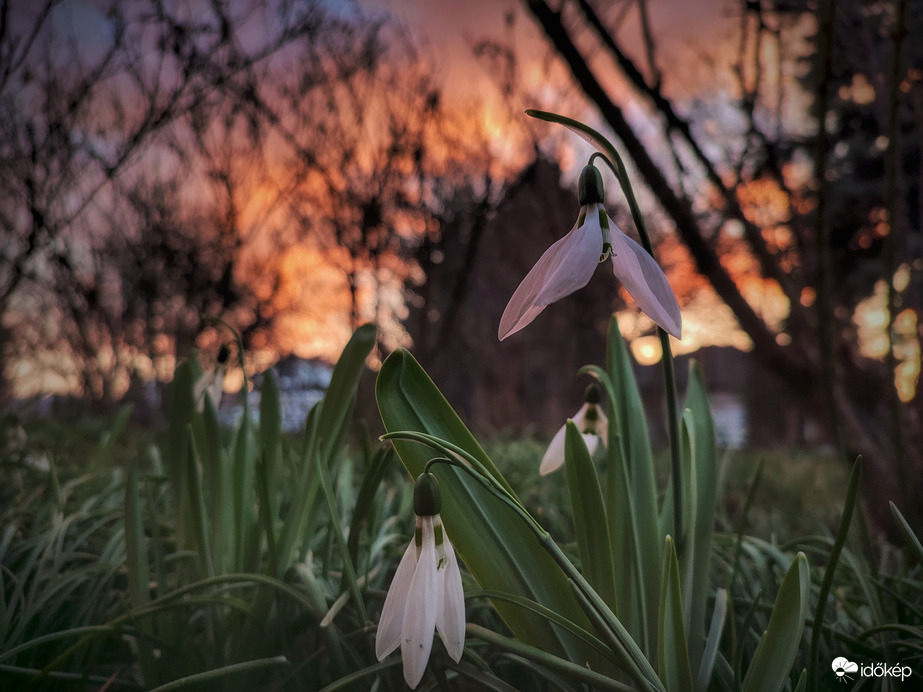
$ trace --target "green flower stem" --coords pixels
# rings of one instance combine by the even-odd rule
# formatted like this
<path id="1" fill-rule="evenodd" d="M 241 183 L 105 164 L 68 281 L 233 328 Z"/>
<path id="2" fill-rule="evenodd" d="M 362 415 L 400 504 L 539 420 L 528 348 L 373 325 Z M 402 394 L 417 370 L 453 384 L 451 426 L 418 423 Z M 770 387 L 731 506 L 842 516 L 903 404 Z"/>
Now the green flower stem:
<path id="1" fill-rule="evenodd" d="M 426 469 L 436 464 L 448 464 L 463 471 L 482 485 L 497 498 L 505 503 L 522 518 L 538 539 L 540 544 L 573 583 L 592 609 L 606 625 L 621 649 L 612 651 L 625 663 L 626 672 L 641 688 L 663 689 L 656 673 L 626 629 L 549 534 L 529 513 L 515 496 L 490 475 L 484 472 L 480 463 L 468 454 L 453 445 L 428 434 L 411 431 L 399 431 L 383 435 L 381 439 L 404 439 L 424 443 L 444 453 L 452 453 L 474 463 L 470 465 L 461 461 L 450 459 L 433 459 L 427 464 Z"/>
<path id="2" fill-rule="evenodd" d="M 591 155 L 591 161 L 598 155 L 602 156 L 618 180 L 628 203 L 633 220 L 644 248 L 654 258 L 654 253 L 646 225 L 628 176 L 626 168 L 617 150 L 600 132 L 578 121 L 556 114 L 539 110 L 529 109 L 526 114 L 541 120 L 564 125 L 600 150 Z M 658 326 L 661 345 L 665 392 L 668 410 L 674 514 L 674 540 L 677 552 L 681 553 L 683 542 L 683 515 L 680 436 L 677 393 L 672 352 L 667 332 Z"/>

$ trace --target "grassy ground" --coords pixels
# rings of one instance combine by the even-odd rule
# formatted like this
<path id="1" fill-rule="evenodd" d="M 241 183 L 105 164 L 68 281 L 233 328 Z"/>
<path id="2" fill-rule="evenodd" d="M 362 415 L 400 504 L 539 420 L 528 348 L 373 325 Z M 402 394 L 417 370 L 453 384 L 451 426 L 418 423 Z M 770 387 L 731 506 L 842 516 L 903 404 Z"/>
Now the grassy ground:
<path id="1" fill-rule="evenodd" d="M 129 425 L 126 411 L 114 416 L 20 421 L 9 411 L 0 422 L 0 679 L 1 689 L 319 689 L 358 674 L 379 674 L 378 689 L 400 689 L 399 659 L 375 663 L 368 650 L 386 588 L 411 531 L 410 482 L 400 462 L 354 430 L 346 447 L 330 448 L 330 486 L 297 470 L 308 449 L 326 450 L 322 437 L 275 438 L 264 429 L 218 432 L 209 450 L 207 416 L 188 429 L 190 449 L 203 475 L 184 491 L 193 499 L 200 480 L 202 516 L 196 517 L 194 501 L 182 519 L 176 517 L 171 457 L 184 449 L 176 444 L 177 429 L 151 430 Z M 827 453 L 803 450 L 743 450 L 721 454 L 710 604 L 735 563 L 730 615 L 737 628 L 763 622 L 784 571 L 785 556 L 805 550 L 812 565 L 812 598 L 816 596 L 831 543 L 842 514 L 848 475 Z M 845 553 L 848 570 L 838 576 L 826 631 L 840 649 L 821 647 L 821 662 L 841 650 L 860 660 L 901 658 L 923 673 L 918 636 L 923 620 L 920 573 L 912 555 L 891 550 L 898 559 L 887 574 L 877 572 L 882 553 L 864 554 L 851 533 Z M 545 440 L 500 434 L 483 445 L 525 505 L 573 560 L 580 561 L 564 470 L 543 478 L 537 472 Z M 483 663 L 497 689 L 555 688 L 517 653 L 469 635 L 468 656 Z M 242 523 L 236 518 L 232 487 L 209 489 L 208 456 L 231 469 L 235 459 L 249 459 L 250 484 L 262 498 L 252 507 L 261 508 L 271 487 L 271 516 L 258 509 Z M 467 574 L 468 622 L 504 636 L 511 634 Z M 291 557 L 278 564 L 287 524 L 269 518 L 291 516 L 305 497 L 303 531 L 292 539 Z M 455 669 L 456 689 L 483 689 L 483 673 Z M 736 689 L 731 666 L 714 689 Z M 739 656 L 752 656 L 756 638 L 740 641 Z M 439 650 L 432 655 L 436 671 L 453 665 Z M 265 459 L 278 456 L 275 476 L 266 473 Z M 355 568 L 353 593 L 346 570 L 347 554 Z M 342 689 L 367 689 L 368 677 L 361 680 Z M 797 664 L 807 667 L 807 639 Z M 663 478 L 666 460 L 656 462 Z"/>

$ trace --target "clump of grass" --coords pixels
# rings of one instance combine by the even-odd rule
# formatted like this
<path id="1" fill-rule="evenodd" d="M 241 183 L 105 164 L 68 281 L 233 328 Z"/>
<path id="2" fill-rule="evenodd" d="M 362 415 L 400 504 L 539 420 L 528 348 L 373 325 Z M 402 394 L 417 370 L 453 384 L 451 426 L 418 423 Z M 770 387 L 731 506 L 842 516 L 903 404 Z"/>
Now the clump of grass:
<path id="1" fill-rule="evenodd" d="M 366 689 L 401 689 L 399 659 L 374 660 L 374 624 L 401 552 L 412 534 L 411 485 L 393 450 L 360 433 L 347 445 L 357 382 L 375 332 L 358 331 L 338 365 L 326 399 L 308 416 L 302 436 L 281 434 L 275 382 L 267 376 L 258 424 L 247 415 L 231 430 L 220 429 L 211 403 L 197 409 L 193 396 L 196 367 L 182 365 L 173 384 L 169 430 L 159 436 L 127 426 L 125 413 L 74 426 L 4 419 L 0 468 L 0 689 Z M 694 564 L 680 543 L 668 538 L 647 582 L 638 578 L 639 563 L 631 540 L 610 546 L 616 581 L 618 613 L 666 690 L 689 682 L 695 690 L 759 689 L 753 670 L 775 670 L 782 689 L 824 689 L 830 660 L 841 655 L 857 662 L 901 662 L 923 671 L 919 642 L 923 637 L 923 548 L 904 521 L 905 546 L 872 550 L 861 540 L 857 518 L 845 523 L 842 512 L 855 501 L 855 487 L 828 456 L 802 452 L 736 452 L 724 460 L 714 509 L 703 521 L 687 521 L 686 550 L 697 526 L 712 536 L 693 589 Z M 469 627 L 465 658 L 458 665 L 437 647 L 431 658 L 431 685 L 441 688 L 556 689 L 586 685 L 622 690 L 625 663 L 609 655 L 617 643 L 596 635 L 607 625 L 553 612 L 549 601 L 532 602 L 515 593 L 515 582 L 486 586 L 474 568 L 464 574 Z M 569 456 L 583 471 L 540 478 L 538 467 L 545 443 L 528 436 L 497 435 L 480 453 L 470 436 L 463 444 L 492 461 L 524 508 L 545 530 L 558 558 L 610 599 L 597 553 L 586 549 L 616 502 L 593 514 L 594 495 L 612 492 L 609 452 L 624 449 L 618 437 L 610 437 L 607 455 L 579 457 L 579 437 L 569 436 Z M 559 628 L 588 632 L 595 658 L 592 666 L 531 644 L 504 607 L 513 602 Z M 684 454 L 711 455 L 702 398 L 688 401 Z M 412 409 L 462 438 L 463 426 L 432 385 L 419 378 L 426 406 Z M 671 494 L 661 481 L 652 515 L 656 532 L 670 526 Z M 645 628 L 639 600 L 629 596 L 642 584 L 654 589 L 654 620 Z M 784 661 L 759 644 L 774 629 L 788 646 Z M 808 626 L 803 637 L 777 613 L 780 601 Z M 428 461 L 432 452 L 419 442 L 400 442 L 399 451 Z M 701 629 L 686 626 L 686 602 L 700 603 Z M 637 419 L 622 419 L 620 435 L 640 435 Z M 422 370 L 396 382 L 406 397 Z M 683 678 L 683 661 L 697 660 L 698 676 Z M 649 459 L 635 437 L 631 463 Z M 690 478 L 685 493 L 701 493 Z M 636 504 L 641 492 L 623 495 Z M 624 510 L 622 521 L 638 521 Z"/>

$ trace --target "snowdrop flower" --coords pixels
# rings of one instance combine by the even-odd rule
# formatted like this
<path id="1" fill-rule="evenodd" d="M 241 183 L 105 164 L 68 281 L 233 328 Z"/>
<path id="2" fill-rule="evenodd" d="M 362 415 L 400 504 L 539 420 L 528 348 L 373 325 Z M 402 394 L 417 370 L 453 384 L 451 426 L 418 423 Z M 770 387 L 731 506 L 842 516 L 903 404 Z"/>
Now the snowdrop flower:
<path id="1" fill-rule="evenodd" d="M 405 682 L 414 689 L 422 678 L 432 649 L 434 630 L 438 632 L 451 658 L 458 663 L 463 652 L 465 629 L 464 595 L 458 563 L 452 546 L 445 532 L 439 515 L 441 500 L 437 480 L 432 474 L 424 473 L 417 478 L 414 490 L 415 534 L 398 567 L 385 600 L 376 637 L 376 656 L 380 662 L 400 645 Z"/>
<path id="2" fill-rule="evenodd" d="M 595 385 L 591 385 L 586 389 L 585 402 L 578 412 L 571 419 L 583 435 L 588 451 L 592 455 L 601 440 L 606 445 L 608 430 L 608 421 L 602 409 L 598 406 L 599 398 L 599 392 Z M 554 471 L 565 463 L 565 444 L 566 426 L 562 426 L 554 436 L 542 459 L 539 471 L 541 475 L 546 475 Z"/>
<path id="3" fill-rule="evenodd" d="M 597 265 L 611 256 L 613 272 L 642 310 L 657 324 L 674 337 L 681 338 L 681 313 L 675 296 L 662 270 L 643 247 L 623 233 L 608 217 L 603 207 L 604 192 L 601 174 L 593 165 L 586 165 L 579 177 L 578 198 L 581 208 L 576 225 L 570 232 L 551 246 L 537 262 L 513 294 L 501 318 L 498 334 L 500 341 L 522 329 L 534 320 L 547 306 L 585 286 L 592 276 Z"/>
<path id="4" fill-rule="evenodd" d="M 222 345 L 217 355 L 215 368 L 208 372 L 203 372 L 194 384 L 194 399 L 197 411 L 201 413 L 204 409 L 206 395 L 210 398 L 216 410 L 220 404 L 222 395 L 227 362 L 229 358 L 230 352 L 227 346 Z"/>

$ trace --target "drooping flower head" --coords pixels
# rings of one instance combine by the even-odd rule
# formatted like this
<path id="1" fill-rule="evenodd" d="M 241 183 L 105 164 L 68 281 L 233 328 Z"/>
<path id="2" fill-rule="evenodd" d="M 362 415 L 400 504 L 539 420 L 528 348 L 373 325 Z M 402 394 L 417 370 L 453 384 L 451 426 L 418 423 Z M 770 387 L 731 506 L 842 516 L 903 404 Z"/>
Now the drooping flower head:
<path id="1" fill-rule="evenodd" d="M 201 413 L 204 409 L 206 396 L 210 398 L 216 410 L 220 405 L 227 365 L 231 351 L 223 343 L 217 354 L 215 367 L 210 371 L 202 373 L 194 384 L 194 399 L 197 410 Z"/>
<path id="2" fill-rule="evenodd" d="M 588 450 L 591 456 L 596 449 L 601 440 L 605 446 L 608 434 L 608 419 L 599 404 L 599 391 L 595 385 L 590 385 L 585 392 L 585 400 L 583 405 L 571 419 L 582 434 Z M 565 454 L 566 424 L 557 431 L 543 457 L 539 469 L 541 475 L 546 475 L 554 471 L 565 463 Z"/>
<path id="3" fill-rule="evenodd" d="M 384 604 L 376 636 L 376 657 L 382 660 L 400 646 L 405 682 L 414 689 L 422 679 L 432 648 L 434 632 L 438 632 L 450 657 L 458 663 L 463 652 L 465 629 L 464 594 L 457 558 L 439 516 L 441 498 L 437 480 L 432 474 L 424 473 L 417 478 L 414 489 L 415 535 L 404 554 L 394 576 Z"/>
<path id="4" fill-rule="evenodd" d="M 546 250 L 513 294 L 501 318 L 498 334 L 500 341 L 530 324 L 547 306 L 585 286 L 593 275 L 596 265 L 611 257 L 613 271 L 643 312 L 666 331 L 677 338 L 681 338 L 681 313 L 675 296 L 662 270 L 643 247 L 623 233 L 609 218 L 603 206 L 604 192 L 601 174 L 594 165 L 586 165 L 581 173 L 578 183 L 579 214 L 575 227 Z"/>

